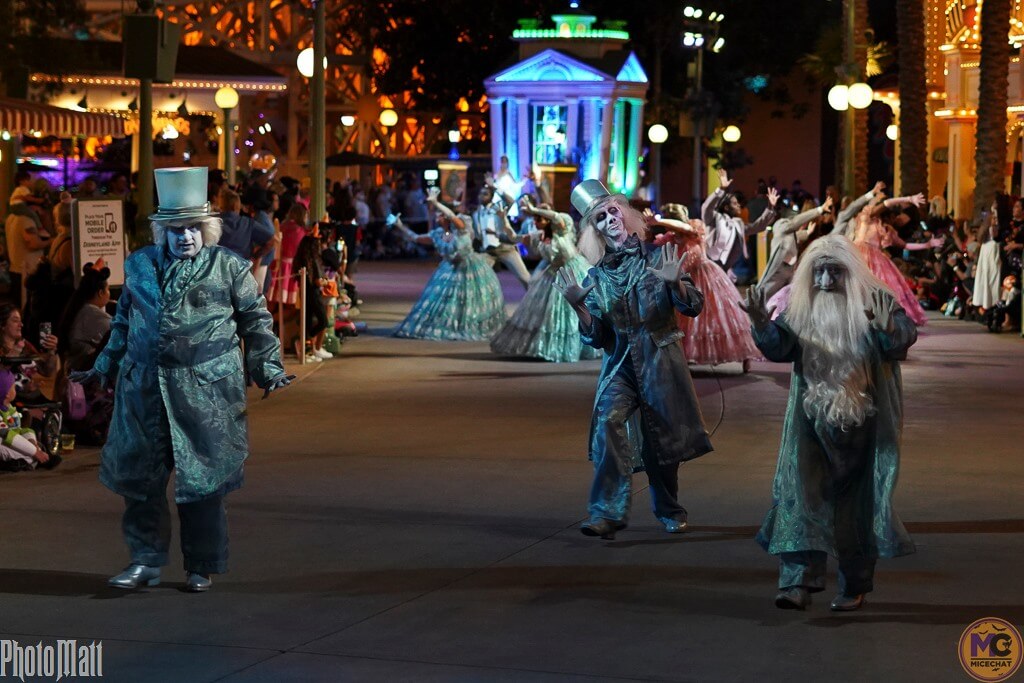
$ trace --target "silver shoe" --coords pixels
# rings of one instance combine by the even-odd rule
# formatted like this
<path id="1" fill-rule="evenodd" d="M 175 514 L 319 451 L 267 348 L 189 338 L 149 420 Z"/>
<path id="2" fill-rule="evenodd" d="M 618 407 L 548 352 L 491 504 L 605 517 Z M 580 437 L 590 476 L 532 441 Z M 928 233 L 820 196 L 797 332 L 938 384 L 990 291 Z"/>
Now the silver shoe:
<path id="1" fill-rule="evenodd" d="M 195 593 L 208 591 L 212 585 L 212 579 L 209 577 L 198 573 L 188 572 L 186 580 L 185 589 L 188 592 L 193 592 Z"/>
<path id="2" fill-rule="evenodd" d="M 830 605 L 830 610 L 835 611 L 853 611 L 857 610 L 863 606 L 865 602 L 865 595 L 861 594 L 854 596 L 847 596 L 839 593 L 832 601 Z"/>
<path id="3" fill-rule="evenodd" d="M 791 587 L 782 590 L 776 595 L 775 602 L 776 607 L 783 609 L 788 609 L 805 610 L 811 602 L 811 595 L 805 588 L 799 587 Z"/>
<path id="4" fill-rule="evenodd" d="M 687 532 L 688 527 L 688 522 L 685 520 L 666 519 L 661 520 L 667 533 L 675 534 Z"/>
<path id="5" fill-rule="evenodd" d="M 141 564 L 132 564 L 119 574 L 107 580 L 109 586 L 121 589 L 135 589 L 143 585 L 151 587 L 160 584 L 160 579 L 161 571 L 159 567 L 152 567 Z"/>

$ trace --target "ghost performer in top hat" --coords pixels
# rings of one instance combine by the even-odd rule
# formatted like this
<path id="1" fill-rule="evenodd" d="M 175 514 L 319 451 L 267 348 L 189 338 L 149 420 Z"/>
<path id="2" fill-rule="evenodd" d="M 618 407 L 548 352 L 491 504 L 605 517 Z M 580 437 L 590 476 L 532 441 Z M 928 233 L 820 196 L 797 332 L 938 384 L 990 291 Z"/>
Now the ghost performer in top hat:
<path id="1" fill-rule="evenodd" d="M 272 318 L 250 272 L 251 263 L 217 244 L 221 229 L 220 219 L 211 213 L 207 197 L 207 168 L 194 167 L 155 170 L 160 207 L 151 218 L 154 244 L 133 252 L 125 262 L 125 280 L 108 342 L 91 370 L 71 374 L 74 381 L 108 383 L 116 379 L 114 411 L 107 442 L 101 456 L 100 481 L 126 500 L 122 528 L 131 556 L 131 566 L 107 582 L 114 587 L 128 589 L 158 584 L 170 543 L 170 520 L 165 491 L 172 471 L 175 475 L 174 495 L 180 521 L 187 590 L 198 593 L 211 588 L 210 576 L 227 570 L 228 545 L 224 496 L 241 485 L 248 446 L 243 355 L 250 377 L 267 395 L 291 382 L 280 361 L 279 342 L 272 332 Z"/>
<path id="2" fill-rule="evenodd" d="M 674 243 L 658 249 L 646 242 L 647 228 L 644 218 L 621 194 L 612 195 L 599 180 L 585 180 L 573 190 L 571 201 L 582 216 L 579 250 L 593 267 L 581 284 L 571 269 L 561 268 L 555 284 L 576 312 L 584 343 L 604 351 L 591 425 L 589 450 L 595 469 L 589 504 L 590 519 L 580 529 L 586 535 L 610 538 L 628 523 L 631 472 L 646 470 L 654 513 L 670 534 L 686 531 L 687 512 L 678 501 L 678 465 L 712 451 L 683 352 L 675 312 L 696 317 L 703 307 L 703 296 L 683 269 L 682 253 Z"/>

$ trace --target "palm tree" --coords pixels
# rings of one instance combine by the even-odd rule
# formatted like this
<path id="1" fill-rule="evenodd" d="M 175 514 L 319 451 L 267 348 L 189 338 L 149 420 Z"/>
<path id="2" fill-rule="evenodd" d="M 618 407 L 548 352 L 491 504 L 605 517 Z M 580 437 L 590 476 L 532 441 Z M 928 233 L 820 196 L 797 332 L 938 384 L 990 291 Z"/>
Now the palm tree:
<path id="1" fill-rule="evenodd" d="M 853 117 L 855 134 L 854 161 L 854 187 L 846 189 L 852 196 L 864 192 L 869 185 L 869 117 L 867 109 L 855 110 Z M 846 0 L 855 4 L 853 33 L 854 39 L 854 62 L 858 67 L 857 81 L 862 79 L 861 73 L 866 73 L 867 67 L 868 45 L 866 41 L 873 41 L 873 34 L 868 23 L 869 13 L 868 0 Z M 859 66 L 864 64 L 864 72 L 860 72 Z"/>
<path id="2" fill-rule="evenodd" d="M 1009 70 L 1010 48 L 1007 37 L 1010 19 L 1011 0 L 985 0 L 980 19 L 981 44 L 975 164 L 976 168 L 976 183 L 974 195 L 974 219 L 979 220 L 981 211 L 991 204 L 996 192 L 1003 191 L 1005 178 L 1008 74 Z"/>
<path id="3" fill-rule="evenodd" d="M 905 195 L 928 190 L 928 126 L 924 0 L 897 0 L 897 14 L 899 53 L 900 132 L 899 141 L 901 190 Z"/>

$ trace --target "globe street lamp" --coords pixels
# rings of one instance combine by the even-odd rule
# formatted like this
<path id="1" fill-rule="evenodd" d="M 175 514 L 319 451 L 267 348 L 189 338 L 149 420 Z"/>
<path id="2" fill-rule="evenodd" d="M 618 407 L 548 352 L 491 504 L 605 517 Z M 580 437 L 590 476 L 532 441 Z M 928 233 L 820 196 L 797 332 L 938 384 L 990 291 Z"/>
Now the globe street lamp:
<path id="1" fill-rule="evenodd" d="M 223 111 L 223 167 L 226 182 L 230 185 L 234 184 L 236 179 L 235 168 L 235 162 L 233 150 L 234 144 L 234 126 L 231 119 L 231 112 L 239 104 L 239 94 L 235 89 L 229 86 L 225 86 L 216 91 L 214 98 L 216 105 Z"/>
<path id="2" fill-rule="evenodd" d="M 741 137 L 741 132 L 740 128 L 734 125 L 729 125 L 724 130 L 722 134 L 723 140 L 730 143 L 734 143 L 739 141 Z"/>
<path id="3" fill-rule="evenodd" d="M 724 40 L 719 37 L 719 31 L 725 14 L 715 11 L 706 12 L 700 8 L 688 5 L 683 8 L 683 21 L 684 31 L 680 40 L 682 48 L 697 50 L 694 64 L 694 78 L 690 99 L 696 103 L 693 115 L 693 177 L 692 181 L 693 203 L 700 203 L 704 194 L 702 187 L 704 165 L 703 152 L 703 128 L 705 112 L 702 89 L 704 46 L 710 47 L 714 53 L 718 53 L 724 45 Z"/>
<path id="4" fill-rule="evenodd" d="M 668 139 L 668 130 L 663 124 L 653 124 L 648 131 L 648 138 L 651 143 L 652 187 L 652 204 L 655 210 L 660 206 L 661 198 L 661 145 Z"/>

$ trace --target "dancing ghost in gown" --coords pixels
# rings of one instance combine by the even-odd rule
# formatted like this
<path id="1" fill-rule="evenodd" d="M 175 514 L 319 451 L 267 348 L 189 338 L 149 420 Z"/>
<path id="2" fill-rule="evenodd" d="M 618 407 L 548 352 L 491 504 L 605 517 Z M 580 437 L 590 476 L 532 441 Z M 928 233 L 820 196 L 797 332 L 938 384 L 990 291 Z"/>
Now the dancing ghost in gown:
<path id="1" fill-rule="evenodd" d="M 403 322 L 395 329 L 394 336 L 417 339 L 480 341 L 490 339 L 507 319 L 501 285 L 490 263 L 482 256 L 474 252 L 467 218 L 460 217 L 437 199 L 437 188 L 433 188 L 428 201 L 437 211 L 437 225 L 428 236 L 416 235 L 403 226 L 406 235 L 420 243 L 432 243 L 442 260 L 426 285 L 419 299 Z"/>
<path id="2" fill-rule="evenodd" d="M 567 214 L 554 212 L 544 205 L 533 207 L 528 200 L 522 203 L 523 210 L 534 215 L 539 230 L 533 234 L 538 239 L 537 250 L 543 261 L 531 278 L 528 290 L 518 308 L 490 342 L 493 353 L 511 356 L 538 358 L 554 362 L 573 362 L 600 357 L 599 350 L 583 344 L 579 332 L 577 316 L 565 299 L 553 286 L 558 270 L 563 267 L 570 268 L 580 281 L 585 277 L 590 266 L 577 250 L 575 232 L 571 219 Z M 545 233 L 549 230 L 551 236 L 545 240 Z"/>

